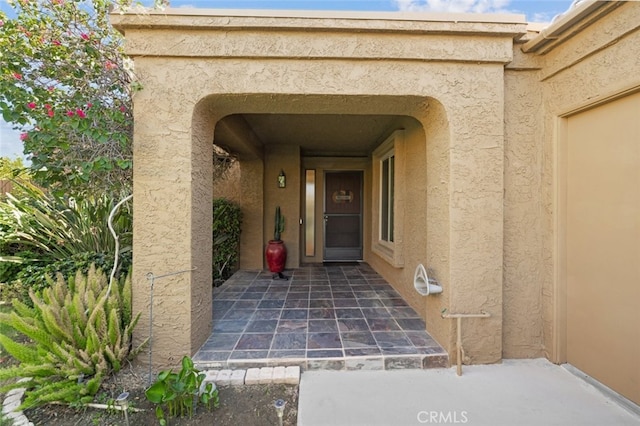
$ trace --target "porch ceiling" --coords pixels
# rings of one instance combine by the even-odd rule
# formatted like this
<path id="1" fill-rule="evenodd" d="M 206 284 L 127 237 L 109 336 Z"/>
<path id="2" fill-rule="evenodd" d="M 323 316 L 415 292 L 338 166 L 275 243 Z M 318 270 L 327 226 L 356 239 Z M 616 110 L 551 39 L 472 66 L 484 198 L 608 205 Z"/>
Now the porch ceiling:
<path id="1" fill-rule="evenodd" d="M 399 116 L 391 115 L 360 115 L 338 114 L 238 114 L 226 117 L 220 121 L 227 125 L 216 128 L 238 127 L 238 123 L 245 123 L 247 129 L 255 135 L 255 140 L 263 146 L 269 144 L 284 144 L 299 145 L 304 156 L 367 156 L 394 129 L 393 124 L 398 120 Z M 234 150 L 233 140 L 224 132 L 216 130 L 215 143 L 232 151 Z M 255 148 L 261 149 L 261 145 Z"/>

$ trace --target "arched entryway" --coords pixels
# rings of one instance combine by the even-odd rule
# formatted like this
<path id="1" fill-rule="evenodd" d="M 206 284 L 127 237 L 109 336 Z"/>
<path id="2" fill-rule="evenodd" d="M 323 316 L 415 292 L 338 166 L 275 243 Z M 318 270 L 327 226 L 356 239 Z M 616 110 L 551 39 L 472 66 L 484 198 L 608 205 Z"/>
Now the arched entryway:
<path id="1" fill-rule="evenodd" d="M 293 126 L 296 117 L 387 117 L 391 124 L 368 147 L 359 167 L 341 164 L 335 168 L 362 170 L 364 186 L 370 188 L 371 221 L 363 220 L 363 257 L 421 313 L 429 330 L 448 351 L 453 345 L 452 325 L 438 316 L 442 309 L 492 312 L 492 318 L 468 326 L 465 346 L 476 362 L 492 362 L 501 359 L 504 96 L 503 66 L 512 58 L 512 36 L 523 29 L 523 23 L 506 19 L 488 24 L 477 19 L 458 22 L 381 19 L 290 18 L 275 16 L 222 16 L 217 12 L 192 14 L 175 11 L 145 16 L 127 15 L 112 18 L 127 37 L 127 51 L 133 58 L 144 89 L 136 95 L 134 149 L 134 309 L 143 313 L 136 337 L 142 338 L 150 320 L 147 273 L 161 274 L 184 270 L 189 272 L 159 283 L 154 288 L 154 365 L 175 364 L 183 354 L 194 353 L 211 332 L 211 218 L 213 142 L 224 139 L 241 160 L 239 194 L 248 210 L 241 249 L 243 265 L 262 267 L 262 244 L 270 236 L 271 211 L 278 204 L 294 224 L 302 211 L 302 175 L 308 164 L 300 144 L 264 143 L 250 126 L 241 125 L 253 118 L 276 118 Z M 398 153 L 397 171 L 404 181 L 393 196 L 402 204 L 403 217 L 392 245 L 376 245 L 379 185 L 376 158 L 383 162 L 387 152 L 375 151 L 388 141 Z M 425 263 L 435 270 L 445 289 L 442 297 L 425 300 L 412 293 L 411 279 L 416 263 Z M 287 174 L 287 187 L 282 190 L 274 185 L 284 165 L 294 171 Z M 295 228 L 292 241 L 300 245 L 300 228 Z M 299 265 L 301 249 L 289 261 Z M 330 165 L 315 163 L 313 169 L 331 169 Z M 309 32 L 309 25 L 323 29 Z M 349 153 L 348 145 L 338 152 Z"/>

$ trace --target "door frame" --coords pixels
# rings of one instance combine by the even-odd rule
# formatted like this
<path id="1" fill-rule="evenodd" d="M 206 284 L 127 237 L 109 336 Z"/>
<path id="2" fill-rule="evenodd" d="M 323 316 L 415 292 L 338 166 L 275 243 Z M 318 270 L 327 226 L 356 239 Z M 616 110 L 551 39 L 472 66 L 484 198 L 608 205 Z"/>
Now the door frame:
<path id="1" fill-rule="evenodd" d="M 305 182 L 304 178 L 307 170 L 315 170 L 315 193 L 313 209 L 314 223 L 314 255 L 308 257 L 305 253 L 305 246 L 307 238 L 305 231 L 307 206 L 305 202 L 306 190 L 306 183 L 300 185 L 300 209 L 302 221 L 300 232 L 300 264 L 320 264 L 324 262 L 323 257 L 324 238 L 323 233 L 324 193 L 324 172 L 329 171 L 359 171 L 363 173 L 362 201 L 363 205 L 363 255 L 365 262 L 369 251 L 370 239 L 371 215 L 367 212 L 371 212 L 371 159 L 367 157 L 303 157 L 301 163 L 301 182 Z"/>
<path id="2" fill-rule="evenodd" d="M 322 224 L 322 262 L 347 262 L 362 261 L 364 257 L 364 171 L 355 169 L 354 170 L 346 169 L 327 169 L 323 171 L 322 194 L 322 215 L 320 219 Z M 326 229 L 326 225 L 327 207 L 326 203 L 327 197 L 327 176 L 333 174 L 338 174 L 340 173 L 355 173 L 359 174 L 360 181 L 359 190 L 360 194 L 359 219 L 359 256 L 354 256 L 358 258 L 333 259 L 327 258 Z"/>

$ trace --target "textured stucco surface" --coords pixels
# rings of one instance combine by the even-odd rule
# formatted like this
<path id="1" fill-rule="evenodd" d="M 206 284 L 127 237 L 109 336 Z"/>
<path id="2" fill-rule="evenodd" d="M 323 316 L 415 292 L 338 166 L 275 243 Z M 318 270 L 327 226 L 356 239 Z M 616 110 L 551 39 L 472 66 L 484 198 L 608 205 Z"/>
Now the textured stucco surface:
<path id="1" fill-rule="evenodd" d="M 326 25 L 322 35 L 332 43 L 321 43 L 307 32 L 296 31 L 296 19 L 284 18 L 181 16 L 139 15 L 113 15 L 114 24 L 126 33 L 126 51 L 134 57 L 137 75 L 145 89 L 135 98 L 134 173 L 135 224 L 134 247 L 134 310 L 148 310 L 146 272 L 165 273 L 196 266 L 195 271 L 156 283 L 154 306 L 154 364 L 175 364 L 181 354 L 195 351 L 210 329 L 210 232 L 212 187 L 210 164 L 214 127 L 221 118 L 234 113 L 381 114 L 413 116 L 406 145 L 404 178 L 411 181 L 412 194 L 405 197 L 406 208 L 402 218 L 405 231 L 404 246 L 405 268 L 396 268 L 367 250 L 364 257 L 426 317 L 429 331 L 451 352 L 455 329 L 450 321 L 438 317 L 443 308 L 452 313 L 489 312 L 490 319 L 465 320 L 463 338 L 468 362 L 494 362 L 501 359 L 503 348 L 503 208 L 505 148 L 505 90 L 504 65 L 512 59 L 512 37 L 526 31 L 522 22 L 449 22 L 341 20 L 304 20 L 304 25 Z M 280 203 L 289 223 L 283 239 L 294 246 L 287 265 L 298 265 L 298 229 L 291 229 L 300 213 L 300 157 L 298 147 L 238 144 L 249 156 L 242 162 L 240 176 L 241 201 L 246 223 L 242 238 L 242 266 L 262 262 L 262 250 L 271 233 L 273 208 Z M 428 263 L 445 288 L 444 293 L 427 302 L 417 297 L 411 283 L 416 263 Z M 287 169 L 287 193 L 275 188 L 275 177 L 282 167 Z M 143 337 L 150 318 L 143 315 L 136 335 Z M 184 27 L 198 27 L 200 31 L 186 31 Z"/>
<path id="2" fill-rule="evenodd" d="M 300 228 L 299 224 L 301 199 L 300 184 L 300 161 L 300 150 L 298 146 L 285 145 L 269 145 L 266 147 L 264 181 L 265 211 L 265 220 L 264 233 L 262 241 L 268 242 L 274 238 L 274 230 L 275 210 L 278 205 L 281 209 L 281 213 L 285 220 L 285 226 L 281 238 L 284 242 L 287 249 L 287 259 L 285 268 L 291 269 L 299 266 L 300 242 Z M 277 177 L 281 170 L 285 172 L 286 180 L 286 188 L 277 187 Z"/>
<path id="3" fill-rule="evenodd" d="M 541 293 L 543 228 L 540 216 L 541 212 L 542 136 L 542 93 L 539 87 L 539 65 L 528 58 L 520 58 L 508 66 L 505 75 L 505 183 L 504 206 L 504 274 L 503 303 L 504 309 L 503 358 L 526 358 L 542 356 L 542 306 Z"/>
<path id="4" fill-rule="evenodd" d="M 134 208 L 137 212 L 134 217 L 134 268 L 133 285 L 134 291 L 133 310 L 142 314 L 138 331 L 135 336 L 138 341 L 148 334 L 140 332 L 141 327 L 148 327 L 151 284 L 146 278 L 148 273 L 158 276 L 183 271 L 187 272 L 155 280 L 153 290 L 153 335 L 152 346 L 154 366 L 177 364 L 183 355 L 194 353 L 211 331 L 211 209 L 212 189 L 211 182 L 212 129 L 202 123 L 208 119 L 194 113 L 193 108 L 179 102 L 180 94 L 163 89 L 161 85 L 149 85 L 155 89 L 140 92 L 135 100 L 134 117 L 136 121 L 134 140 Z M 172 173 L 167 173 L 167 165 L 172 165 Z"/>
<path id="5" fill-rule="evenodd" d="M 402 169 L 406 182 L 402 215 L 404 267 L 395 267 L 371 251 L 372 219 L 365 214 L 364 232 L 365 260 L 384 276 L 426 320 L 428 331 L 453 355 L 456 324 L 440 317 L 441 311 L 468 313 L 489 312 L 492 318 L 465 320 L 463 339 L 468 362 L 494 362 L 504 357 L 535 357 L 543 353 L 555 362 L 564 362 L 563 231 L 562 224 L 564 115 L 639 87 L 640 51 L 640 2 L 626 2 L 572 36 L 555 40 L 553 48 L 544 54 L 522 52 L 514 40 L 527 33 L 521 17 L 472 18 L 467 15 L 418 19 L 353 16 L 278 16 L 168 10 L 168 14 L 113 15 L 112 22 L 126 34 L 126 50 L 135 60 L 136 72 L 144 88 L 135 98 L 134 173 L 134 311 L 143 313 L 135 335 L 138 342 L 148 334 L 150 285 L 146 273 L 159 275 L 186 270 L 190 271 L 158 280 L 154 284 L 153 362 L 156 367 L 176 364 L 182 355 L 195 352 L 211 330 L 211 196 L 225 194 L 241 204 L 244 216 L 241 243 L 241 268 L 264 268 L 264 245 L 272 235 L 274 207 L 281 204 L 288 223 L 283 237 L 289 248 L 288 268 L 300 264 L 300 173 L 307 166 L 318 169 L 318 184 L 325 169 L 364 169 L 365 213 L 373 210 L 370 194 L 377 189 L 369 160 L 301 158 L 299 147 L 263 144 L 235 118 L 216 128 L 223 117 L 240 113 L 307 114 L 385 114 L 404 117 L 392 127 L 405 128 Z M 224 187 L 212 185 L 211 159 L 214 130 L 229 133 L 241 162 Z M 426 299 L 417 295 L 411 283 L 416 264 L 425 263 L 443 286 L 443 294 Z M 275 188 L 275 177 L 282 168 L 287 174 L 287 189 Z"/>
<path id="6" fill-rule="evenodd" d="M 210 328 L 210 232 L 210 202 L 212 195 L 209 162 L 214 128 L 222 117 L 235 113 L 386 114 L 409 116 L 406 129 L 405 174 L 418 178 L 405 198 L 403 229 L 426 231 L 403 233 L 404 267 L 396 268 L 370 251 L 371 223 L 365 217 L 365 259 L 384 275 L 427 320 L 427 329 L 451 352 L 456 329 L 451 321 L 440 319 L 440 312 L 490 312 L 491 319 L 466 321 L 463 338 L 469 362 L 492 362 L 504 357 L 535 357 L 543 350 L 553 361 L 563 361 L 561 226 L 558 201 L 562 195 L 562 165 L 556 161 L 562 148 L 563 115 L 640 86 L 638 74 L 629 71 L 640 67 L 640 3 L 627 2 L 542 55 L 522 53 L 512 39 L 525 32 L 522 22 L 430 22 L 393 20 L 220 16 L 114 16 L 114 22 L 126 32 L 128 48 L 145 89 L 136 96 L 135 174 L 134 307 L 143 313 L 137 336 L 148 326 L 149 271 L 157 275 L 188 269 L 193 271 L 156 281 L 154 291 L 154 363 L 169 364 L 197 348 Z M 232 193 L 243 206 L 242 267 L 262 267 L 265 240 L 271 236 L 273 208 L 282 204 L 289 222 L 284 237 L 290 249 L 289 268 L 299 265 L 300 175 L 294 172 L 305 164 L 296 147 L 257 146 L 248 135 L 240 135 L 237 147 L 243 154 Z M 416 295 L 411 283 L 416 263 L 427 263 L 444 287 L 443 294 L 426 300 Z M 355 164 L 352 168 L 365 170 L 365 192 L 376 190 L 369 165 Z M 289 181 L 286 193 L 275 188 L 275 175 L 284 167 Z M 322 29 L 322 37 L 302 28 Z M 371 211 L 370 200 L 365 196 L 365 211 Z"/>

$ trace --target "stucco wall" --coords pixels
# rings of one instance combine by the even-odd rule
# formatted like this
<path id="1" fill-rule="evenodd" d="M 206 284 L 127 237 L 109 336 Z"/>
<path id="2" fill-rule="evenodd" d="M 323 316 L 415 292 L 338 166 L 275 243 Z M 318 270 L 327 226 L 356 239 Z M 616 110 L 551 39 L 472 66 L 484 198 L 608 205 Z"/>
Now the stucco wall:
<path id="1" fill-rule="evenodd" d="M 153 339 L 144 351 L 152 350 L 154 367 L 178 364 L 182 356 L 195 352 L 211 332 L 211 287 L 212 161 L 212 126 L 206 126 L 210 115 L 194 114 L 193 107 L 181 102 L 181 94 L 171 90 L 162 84 L 162 80 L 153 77 L 147 80 L 149 89 L 138 93 L 135 99 L 134 118 L 136 122 L 134 137 L 134 182 L 133 293 L 133 311 L 142 315 L 135 336 L 137 342 L 148 336 L 148 332 L 141 332 L 142 327 L 148 328 L 151 313 L 149 307 L 153 289 Z M 143 73 L 146 68 L 155 69 L 154 61 L 138 60 L 137 65 Z M 152 288 L 146 274 L 161 275 L 180 273 L 156 279 Z M 146 359 L 144 352 L 139 359 Z"/>
<path id="2" fill-rule="evenodd" d="M 401 149 L 396 148 L 396 160 L 404 167 L 396 169 L 396 183 L 405 187 L 406 195 L 401 209 L 396 211 L 395 221 L 401 222 L 406 231 L 401 242 L 404 267 L 398 268 L 371 251 L 368 245 L 365 259 L 387 279 L 402 296 L 425 320 L 430 334 L 448 350 L 453 348 L 453 329 L 450 321 L 442 319 L 440 315 L 442 310 L 449 307 L 451 288 L 449 276 L 449 156 L 449 138 L 447 117 L 442 104 L 433 99 L 427 100 L 428 108 L 422 113 L 421 122 L 415 119 L 407 118 L 397 123 L 396 128 L 404 129 Z M 437 296 L 425 297 L 416 292 L 413 283 L 413 275 L 418 264 L 423 264 L 443 286 L 443 293 Z M 374 172 L 372 182 L 372 194 L 379 191 L 379 180 Z M 376 237 L 376 226 L 368 232 L 373 241 Z M 378 209 L 374 205 L 371 211 L 375 213 Z"/>
<path id="3" fill-rule="evenodd" d="M 544 229 L 541 218 L 542 210 L 541 185 L 543 149 L 542 145 L 543 127 L 542 92 L 540 88 L 539 60 L 531 55 L 522 55 L 519 44 L 514 46 L 514 61 L 507 66 L 505 73 L 505 172 L 504 221 L 503 358 L 529 358 L 543 356 L 541 286 L 544 273 L 542 266 Z"/>
<path id="4" fill-rule="evenodd" d="M 240 247 L 240 268 L 254 270 L 258 270 L 263 268 L 264 256 L 264 248 L 262 244 L 256 243 L 262 241 L 265 227 L 264 223 L 266 211 L 264 205 L 264 193 L 263 189 L 264 175 L 264 162 L 260 159 L 241 161 L 240 203 L 243 216 Z"/>
<path id="5" fill-rule="evenodd" d="M 450 308 L 450 296 L 452 289 L 452 285 L 449 274 L 450 262 L 450 216 L 449 212 L 450 200 L 449 181 L 450 183 L 449 122 L 444 106 L 439 102 L 432 100 L 427 111 L 422 118 L 422 122 L 426 137 L 427 164 L 426 171 L 427 186 L 426 191 L 426 223 L 427 227 L 426 256 L 427 261 L 426 265 L 433 276 L 443 287 L 442 295 L 426 298 L 425 319 L 429 331 L 450 353 L 454 353 L 455 322 L 441 319 L 442 310 Z M 452 357 L 452 363 L 456 360 Z"/>
<path id="6" fill-rule="evenodd" d="M 496 362 L 502 356 L 502 313 L 504 114 L 505 104 L 503 65 L 512 59 L 512 37 L 525 31 L 522 17 L 486 22 L 460 17 L 454 21 L 359 19 L 301 19 L 265 17 L 178 16 L 172 11 L 161 14 L 112 16 L 115 25 L 125 31 L 127 53 L 133 56 L 143 90 L 135 100 L 134 179 L 135 226 L 134 245 L 134 309 L 146 308 L 144 274 L 149 270 L 182 269 L 184 265 L 199 265 L 190 276 L 179 276 L 172 287 L 157 291 L 161 297 L 166 292 L 188 300 L 174 310 L 175 302 L 159 306 L 154 322 L 163 324 L 156 333 L 162 345 L 156 346 L 155 360 L 159 363 L 176 362 L 174 353 L 194 351 L 205 329 L 197 319 L 210 301 L 210 258 L 205 263 L 211 232 L 199 234 L 201 229 L 210 229 L 211 177 L 206 176 L 214 125 L 220 118 L 233 113 L 345 113 L 405 115 L 414 117 L 425 126 L 424 137 L 413 131 L 406 166 L 420 175 L 416 197 L 406 197 L 405 223 L 421 230 L 435 225 L 433 245 L 418 232 L 408 244 L 416 247 L 404 269 L 388 268 L 372 254 L 370 260 L 415 306 L 416 302 L 408 287 L 417 261 L 430 261 L 436 252 L 435 268 L 448 293 L 441 298 L 449 312 L 474 313 L 483 310 L 491 314 L 490 319 L 466 320 L 463 336 L 468 362 Z M 280 202 L 290 223 L 296 222 L 299 209 L 299 173 L 286 173 L 296 193 L 281 199 L 274 182 L 282 164 L 294 167 L 294 151 L 285 151 L 286 162 L 266 152 L 262 174 L 260 160 L 250 160 L 253 177 L 263 176 L 264 221 L 271 224 L 271 210 Z M 448 321 L 427 315 L 427 321 L 439 341 L 451 350 L 453 328 Z M 431 154 L 438 158 L 431 183 L 422 166 Z M 256 241 L 249 243 L 243 233 L 242 245 L 257 260 Z M 306 28 L 322 26 L 324 43 L 309 34 Z M 243 180 L 241 190 L 257 191 L 258 185 Z M 143 336 L 149 319 L 142 317 L 137 334 Z M 437 219 L 430 223 L 426 217 L 427 208 L 435 212 Z M 263 241 L 270 232 L 266 224 L 262 231 Z M 252 233 L 260 231 L 254 216 Z M 284 236 L 287 243 L 292 235 L 289 227 Z M 437 147 L 427 152 L 432 137 Z M 440 210 L 429 207 L 430 197 Z M 192 303 L 203 300 L 202 309 Z M 289 262 L 298 262 L 295 252 Z"/>
<path id="7" fill-rule="evenodd" d="M 300 224 L 299 226 L 301 198 L 300 186 L 301 182 L 300 172 L 301 168 L 300 147 L 295 145 L 267 145 L 265 150 L 264 191 L 265 208 L 264 221 L 265 221 L 263 238 L 264 244 L 274 238 L 274 220 L 276 206 L 280 206 L 282 215 L 285 219 L 285 229 L 281 236 L 287 249 L 287 258 L 285 267 L 289 269 L 299 267 L 300 251 Z M 281 170 L 285 172 L 286 178 L 286 188 L 277 187 L 277 178 Z"/>
<path id="8" fill-rule="evenodd" d="M 417 302 L 414 289 L 410 290 L 415 266 L 419 263 L 427 263 L 426 245 L 433 248 L 429 256 L 434 258 L 435 265 L 425 265 L 436 270 L 437 278 L 445 284 L 444 294 L 431 302 L 427 316 L 428 330 L 451 354 L 453 346 L 453 327 L 450 320 L 439 318 L 440 312 L 445 309 L 450 313 L 477 313 L 484 311 L 492 314 L 489 319 L 466 319 L 463 338 L 467 356 L 466 362 L 496 362 L 502 358 L 502 291 L 503 163 L 503 114 L 504 106 L 503 69 L 501 65 L 457 65 L 457 76 L 449 76 L 454 85 L 433 92 L 447 93 L 423 105 L 428 107 L 412 112 L 424 125 L 427 140 L 422 142 L 422 151 L 409 161 L 418 160 L 411 165 L 426 184 L 428 172 L 417 169 L 428 162 L 426 150 L 433 138 L 433 181 L 426 186 L 434 202 L 431 225 L 434 229 L 434 243 L 412 239 L 420 237 L 411 234 L 414 229 L 406 233 L 405 268 L 395 268 L 372 252 L 369 262 L 388 279 L 419 312 L 425 312 L 425 301 Z M 428 207 L 428 195 L 412 210 L 406 209 L 404 221 L 428 231 L 426 218 L 422 215 Z M 431 102 L 435 107 L 434 113 L 429 111 Z M 408 202 L 416 195 L 412 192 Z"/>
<path id="9" fill-rule="evenodd" d="M 564 345 L 566 323 L 564 309 L 562 267 L 563 228 L 559 208 L 564 189 L 562 156 L 563 144 L 567 141 L 564 132 L 565 115 L 640 87 L 640 74 L 630 71 L 640 69 L 640 2 L 626 2 L 575 36 L 569 38 L 541 57 L 544 65 L 541 74 L 543 93 L 544 123 L 542 191 L 542 218 L 544 230 L 544 254 L 542 272 L 543 287 L 542 292 L 545 350 L 549 358 L 556 362 L 566 361 Z"/>
<path id="10" fill-rule="evenodd" d="M 241 166 L 239 162 L 235 162 L 224 176 L 218 179 L 214 179 L 213 186 L 213 194 L 214 198 L 224 198 L 239 203 L 241 199 L 240 179 L 241 173 Z"/>

